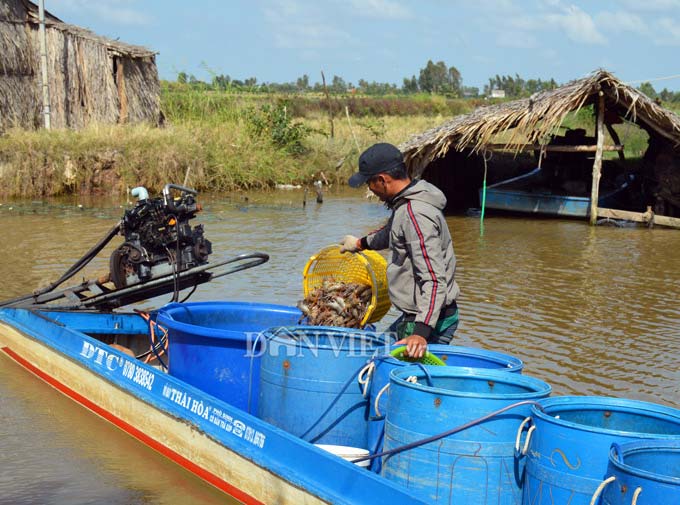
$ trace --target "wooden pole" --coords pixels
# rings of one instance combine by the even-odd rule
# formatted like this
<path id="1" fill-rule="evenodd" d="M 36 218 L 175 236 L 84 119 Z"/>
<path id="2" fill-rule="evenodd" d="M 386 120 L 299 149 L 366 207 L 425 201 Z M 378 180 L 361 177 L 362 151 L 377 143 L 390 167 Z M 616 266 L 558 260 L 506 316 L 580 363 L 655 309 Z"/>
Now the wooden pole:
<path id="1" fill-rule="evenodd" d="M 601 169 L 603 152 L 604 138 L 604 94 L 600 90 L 598 98 L 596 133 L 597 137 L 596 144 L 595 160 L 593 165 L 591 194 L 590 203 L 590 224 L 595 226 L 597 219 L 598 200 L 599 198 L 599 185 L 601 174 Z"/>
<path id="2" fill-rule="evenodd" d="M 327 101 L 329 118 L 330 122 L 330 137 L 334 139 L 334 126 L 332 106 L 329 93 L 326 84 L 325 76 L 323 71 L 321 71 L 322 81 L 323 87 L 326 97 Z"/>
<path id="3" fill-rule="evenodd" d="M 44 0 L 40 0 L 39 5 L 39 38 L 40 50 L 41 72 L 43 103 L 44 126 L 47 130 L 51 129 L 51 124 L 50 97 L 48 79 L 48 64 L 46 38 L 45 17 Z"/>
<path id="4" fill-rule="evenodd" d="M 669 216 L 656 215 L 648 205 L 647 211 L 643 213 L 604 208 L 598 208 L 598 216 L 605 218 L 607 218 L 630 221 L 643 223 L 651 227 L 653 225 L 658 225 L 680 229 L 680 218 L 668 217 Z"/>
<path id="5" fill-rule="evenodd" d="M 588 153 L 597 151 L 597 145 L 550 145 L 526 144 L 522 145 L 494 144 L 485 144 L 482 148 L 488 151 L 506 150 L 511 151 L 538 151 L 542 149 L 545 152 L 566 152 L 570 153 L 581 152 Z M 603 152 L 623 151 L 625 145 L 617 144 L 615 145 L 607 145 L 602 147 Z"/>

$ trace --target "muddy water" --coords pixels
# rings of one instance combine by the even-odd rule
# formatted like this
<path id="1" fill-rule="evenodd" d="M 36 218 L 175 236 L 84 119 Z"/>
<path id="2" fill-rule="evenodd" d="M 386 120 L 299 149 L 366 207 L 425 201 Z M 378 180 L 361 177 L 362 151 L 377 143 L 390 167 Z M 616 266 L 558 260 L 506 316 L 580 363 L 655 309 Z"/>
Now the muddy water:
<path id="1" fill-rule="evenodd" d="M 457 278 L 461 288 L 461 321 L 456 343 L 501 351 L 518 357 L 525 361 L 525 373 L 549 381 L 556 394 L 598 394 L 640 399 L 680 407 L 680 304 L 680 231 L 591 227 L 581 221 L 535 220 L 487 216 L 482 236 L 477 218 L 458 216 L 448 218 L 458 258 Z M 225 503 L 222 495 L 50 389 L 5 358 L 0 359 L 0 503 L 115 504 Z M 293 304 L 301 297 L 301 271 L 310 255 L 347 233 L 364 234 L 382 223 L 388 214 L 380 204 L 365 200 L 359 191 L 328 194 L 322 206 L 313 201 L 302 207 L 302 193 L 298 191 L 201 198 L 207 211 L 199 217 L 214 248 L 212 259 L 219 260 L 244 252 L 259 251 L 270 253 L 272 259 L 265 265 L 219 279 L 212 285 L 199 287 L 192 300 L 232 299 Z M 112 227 L 123 212 L 118 201 L 49 203 L 29 202 L 4 203 L 0 208 L 2 237 L 0 271 L 0 299 L 21 295 L 56 278 Z M 81 274 L 88 278 L 107 270 L 106 258 L 95 262 Z M 160 305 L 169 299 L 168 295 L 153 302 Z M 385 322 L 397 315 L 390 311 Z"/>

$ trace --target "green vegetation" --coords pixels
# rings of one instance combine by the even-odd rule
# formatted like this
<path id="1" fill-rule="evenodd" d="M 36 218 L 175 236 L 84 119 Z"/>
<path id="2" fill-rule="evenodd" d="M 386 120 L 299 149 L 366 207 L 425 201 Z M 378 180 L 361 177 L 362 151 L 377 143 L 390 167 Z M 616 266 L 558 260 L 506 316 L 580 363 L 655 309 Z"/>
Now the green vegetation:
<path id="1" fill-rule="evenodd" d="M 74 193 L 123 193 L 130 188 L 141 184 L 157 192 L 167 182 L 183 182 L 202 191 L 222 191 L 272 187 L 277 184 L 307 184 L 324 177 L 331 182 L 344 181 L 355 168 L 359 152 L 378 140 L 400 143 L 410 135 L 440 124 L 449 117 L 439 114 L 403 114 L 373 116 L 369 111 L 381 107 L 407 107 L 401 102 L 359 102 L 366 108 L 363 114 L 346 116 L 342 100 L 336 99 L 333 110 L 333 136 L 327 107 L 322 107 L 320 97 L 297 102 L 278 95 L 239 96 L 209 91 L 189 90 L 183 94 L 176 90 L 163 92 L 163 105 L 167 122 L 162 129 L 145 125 L 100 125 L 77 131 L 68 130 L 38 131 L 10 130 L 0 137 L 0 181 L 3 195 L 31 198 Z M 444 97 L 433 97 L 428 100 L 417 98 L 408 107 L 417 112 L 420 103 L 427 111 L 448 110 Z M 463 104 L 457 103 L 450 107 L 463 108 Z"/>
<path id="2" fill-rule="evenodd" d="M 166 182 L 185 183 L 199 190 L 219 192 L 255 188 L 269 188 L 279 184 L 308 184 L 321 178 L 333 183 L 343 183 L 356 166 L 358 154 L 377 140 L 398 144 L 457 115 L 469 112 L 488 101 L 476 97 L 478 90 L 464 87 L 458 69 L 429 61 L 417 77 L 405 78 L 403 87 L 360 80 L 356 88 L 335 75 L 326 88 L 320 84 L 310 85 L 308 75 L 287 84 L 258 84 L 256 79 L 234 80 L 227 76 L 214 75 L 210 84 L 183 73 L 174 82 L 163 81 L 161 99 L 166 123 L 160 128 L 144 125 L 93 126 L 83 130 L 28 131 L 10 130 L 0 136 L 0 195 L 30 198 L 67 194 L 124 193 L 128 188 L 143 185 L 157 192 Z M 523 79 L 517 75 L 492 77 L 484 90 L 503 89 L 508 99 L 555 87 L 555 80 Z M 628 157 L 641 156 L 647 145 L 647 134 L 634 125 L 625 124 L 615 126 Z M 563 127 L 586 129 L 588 135 L 593 135 L 592 108 L 586 108 L 567 118 Z M 646 94 L 665 101 L 664 105 L 680 110 L 680 94 L 665 90 L 657 94 L 649 82 L 641 86 Z"/>

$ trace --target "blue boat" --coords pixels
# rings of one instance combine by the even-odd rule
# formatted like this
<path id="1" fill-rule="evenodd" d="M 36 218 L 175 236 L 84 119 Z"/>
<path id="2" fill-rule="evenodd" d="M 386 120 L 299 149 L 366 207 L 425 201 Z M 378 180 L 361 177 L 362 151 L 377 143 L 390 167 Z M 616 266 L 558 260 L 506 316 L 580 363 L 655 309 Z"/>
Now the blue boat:
<path id="1" fill-rule="evenodd" d="M 540 166 L 531 171 L 522 175 L 501 181 L 487 187 L 485 198 L 483 198 L 483 188 L 479 190 L 480 203 L 484 199 L 484 208 L 504 211 L 568 217 L 587 217 L 590 212 L 590 197 L 571 195 L 547 189 L 545 184 L 538 182 L 545 178 Z M 598 207 L 615 207 L 620 197 L 627 190 L 629 183 L 625 181 L 616 187 L 604 192 L 598 197 Z"/>
<path id="2" fill-rule="evenodd" d="M 353 503 L 391 504 L 400 503 L 424 503 L 406 489 L 274 426 L 104 342 L 124 341 L 130 349 L 148 348 L 149 323 L 137 313 L 115 313 L 36 310 L 4 307 L 0 312 L 0 347 L 7 356 L 64 394 L 229 495 L 248 504 Z"/>

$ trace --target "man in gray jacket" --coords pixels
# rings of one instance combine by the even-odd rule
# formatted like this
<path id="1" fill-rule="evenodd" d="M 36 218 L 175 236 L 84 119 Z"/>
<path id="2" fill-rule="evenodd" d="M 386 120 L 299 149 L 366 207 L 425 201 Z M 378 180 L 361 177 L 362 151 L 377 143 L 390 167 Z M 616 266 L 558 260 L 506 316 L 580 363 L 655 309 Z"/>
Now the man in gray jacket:
<path id="1" fill-rule="evenodd" d="M 407 355 L 417 358 L 424 356 L 428 343 L 450 343 L 458 324 L 458 311 L 456 301 L 460 290 L 455 280 L 456 259 L 449 230 L 442 211 L 446 204 L 446 197 L 437 187 L 423 180 L 411 180 L 408 175 L 402 154 L 394 145 L 379 142 L 364 151 L 359 159 L 359 171 L 348 180 L 351 187 L 359 187 L 366 182 L 370 190 L 393 211 L 385 227 L 360 238 L 347 234 L 341 243 L 341 252 L 355 252 L 365 249 L 379 250 L 389 248 L 391 252 L 387 269 L 387 275 L 390 300 L 402 314 L 389 329 L 397 332 L 398 344 L 407 346 Z"/>

